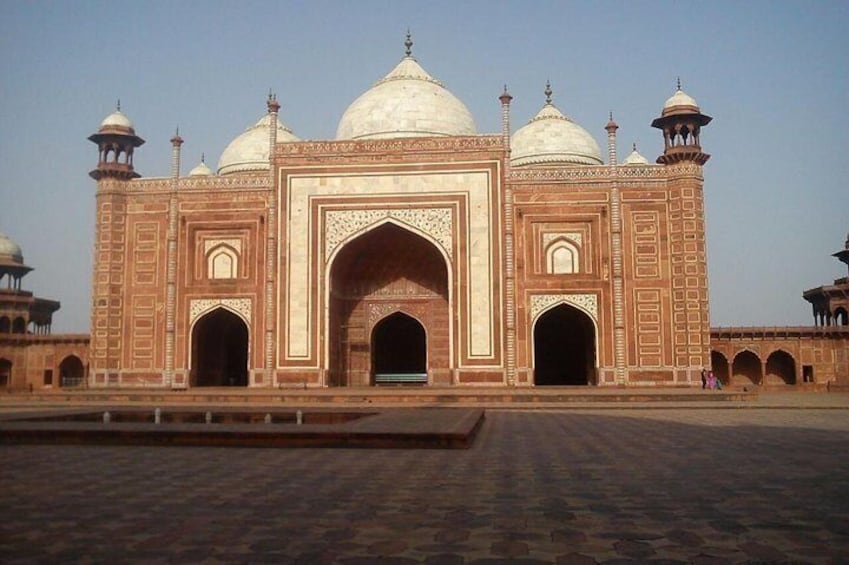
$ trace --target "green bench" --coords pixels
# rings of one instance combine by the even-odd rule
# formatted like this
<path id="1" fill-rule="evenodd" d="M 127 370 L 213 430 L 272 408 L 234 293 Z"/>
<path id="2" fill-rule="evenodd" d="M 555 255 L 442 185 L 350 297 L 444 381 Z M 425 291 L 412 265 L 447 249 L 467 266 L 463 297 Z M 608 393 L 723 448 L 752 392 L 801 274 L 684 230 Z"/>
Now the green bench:
<path id="1" fill-rule="evenodd" d="M 375 373 L 374 380 L 376 385 L 393 384 L 427 384 L 428 380 L 427 373 Z"/>

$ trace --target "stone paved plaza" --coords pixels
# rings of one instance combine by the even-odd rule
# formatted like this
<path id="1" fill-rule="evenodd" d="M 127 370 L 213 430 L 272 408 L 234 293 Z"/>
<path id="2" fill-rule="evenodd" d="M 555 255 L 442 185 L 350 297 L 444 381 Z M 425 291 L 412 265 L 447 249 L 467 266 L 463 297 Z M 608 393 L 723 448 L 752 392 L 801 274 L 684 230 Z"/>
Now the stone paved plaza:
<path id="1" fill-rule="evenodd" d="M 843 409 L 644 409 L 548 411 L 491 411 L 472 450 L 259 449 L 65 446 L 0 446 L 0 563 L 446 563 L 846 563 L 849 559 L 849 410 Z"/>

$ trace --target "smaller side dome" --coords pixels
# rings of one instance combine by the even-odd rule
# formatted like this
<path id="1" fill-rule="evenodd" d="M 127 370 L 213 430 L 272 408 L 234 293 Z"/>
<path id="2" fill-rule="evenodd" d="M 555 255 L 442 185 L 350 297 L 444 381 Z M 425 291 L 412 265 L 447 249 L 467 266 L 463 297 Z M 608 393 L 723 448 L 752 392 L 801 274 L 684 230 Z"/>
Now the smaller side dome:
<path id="1" fill-rule="evenodd" d="M 548 83 L 545 90 L 546 104 L 529 123 L 514 133 L 511 139 L 511 164 L 518 167 L 522 166 L 542 164 L 561 165 L 602 165 L 601 152 L 595 139 L 584 129 L 562 113 L 551 101 L 552 91 Z"/>
<path id="2" fill-rule="evenodd" d="M 130 119 L 119 110 L 117 110 L 105 118 L 100 125 L 101 128 L 108 127 L 122 127 L 133 130 L 134 126 Z"/>
<path id="3" fill-rule="evenodd" d="M 23 265 L 23 256 L 21 246 L 0 231 L 0 264 L 12 264 Z"/>
<path id="4" fill-rule="evenodd" d="M 197 176 L 212 176 L 213 172 L 205 163 L 205 156 L 203 153 L 199 164 L 189 171 L 188 176 L 192 177 Z"/>
<path id="5" fill-rule="evenodd" d="M 222 154 L 218 164 L 218 175 L 225 175 L 240 172 L 268 170 L 270 150 L 269 143 L 269 131 L 271 120 L 270 114 L 267 114 L 230 143 Z M 285 124 L 277 120 L 277 142 L 294 142 L 299 140 Z"/>
<path id="6" fill-rule="evenodd" d="M 661 115 L 663 116 L 686 113 L 689 114 L 696 113 L 700 113 L 700 109 L 695 99 L 684 92 L 681 88 L 681 81 L 678 79 L 676 92 L 669 98 L 665 101 Z"/>
<path id="7" fill-rule="evenodd" d="M 115 133 L 135 135 L 134 124 L 121 110 L 120 99 L 116 106 L 116 110 L 104 118 L 99 127 L 98 133 Z"/>
<path id="8" fill-rule="evenodd" d="M 649 161 L 642 155 L 638 152 L 637 148 L 636 143 L 634 143 L 632 152 L 625 158 L 622 164 L 626 166 L 641 165 L 650 165 Z"/>

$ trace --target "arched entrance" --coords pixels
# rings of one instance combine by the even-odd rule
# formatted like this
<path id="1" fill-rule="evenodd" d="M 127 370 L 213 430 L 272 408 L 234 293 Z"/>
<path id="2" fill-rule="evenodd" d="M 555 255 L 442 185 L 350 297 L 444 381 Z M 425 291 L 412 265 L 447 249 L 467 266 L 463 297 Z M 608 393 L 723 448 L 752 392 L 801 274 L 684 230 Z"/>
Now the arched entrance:
<path id="1" fill-rule="evenodd" d="M 839 307 L 834 312 L 833 318 L 835 325 L 845 326 L 849 325 L 849 313 L 845 308 Z"/>
<path id="2" fill-rule="evenodd" d="M 191 382 L 192 386 L 248 386 L 248 327 L 240 317 L 224 308 L 218 308 L 198 319 L 192 331 L 192 365 Z"/>
<path id="3" fill-rule="evenodd" d="M 396 312 L 380 321 L 373 329 L 371 341 L 373 381 L 377 384 L 384 382 L 427 382 L 427 342 L 425 329 L 416 319 L 401 312 Z"/>
<path id="4" fill-rule="evenodd" d="M 760 384 L 762 380 L 762 375 L 761 362 L 757 355 L 750 351 L 746 350 L 737 354 L 732 365 L 732 384 L 748 385 L 755 384 Z"/>
<path id="5" fill-rule="evenodd" d="M 711 351 L 711 369 L 714 373 L 715 377 L 723 384 L 730 384 L 729 366 L 726 357 L 721 353 L 717 351 Z"/>
<path id="6" fill-rule="evenodd" d="M 0 388 L 4 389 L 10 387 L 11 383 L 11 377 L 12 363 L 8 360 L 0 357 Z"/>
<path id="7" fill-rule="evenodd" d="M 376 227 L 347 243 L 333 259 L 329 277 L 329 367 L 328 384 L 332 386 L 362 386 L 375 384 L 374 375 L 397 370 L 403 373 L 428 374 L 433 384 L 450 384 L 450 341 L 449 284 L 447 261 L 435 244 L 405 228 L 389 222 Z"/>
<path id="8" fill-rule="evenodd" d="M 84 375 L 84 367 L 80 359 L 74 355 L 69 355 L 59 364 L 59 381 L 60 387 L 73 387 L 83 385 Z"/>
<path id="9" fill-rule="evenodd" d="M 795 361 L 789 353 L 781 350 L 776 350 L 769 355 L 766 366 L 765 384 L 791 385 L 796 383 L 796 366 Z"/>
<path id="10" fill-rule="evenodd" d="M 586 385 L 595 383 L 595 333 L 593 323 L 589 316 L 578 309 L 564 303 L 539 315 L 534 328 L 534 385 Z"/>

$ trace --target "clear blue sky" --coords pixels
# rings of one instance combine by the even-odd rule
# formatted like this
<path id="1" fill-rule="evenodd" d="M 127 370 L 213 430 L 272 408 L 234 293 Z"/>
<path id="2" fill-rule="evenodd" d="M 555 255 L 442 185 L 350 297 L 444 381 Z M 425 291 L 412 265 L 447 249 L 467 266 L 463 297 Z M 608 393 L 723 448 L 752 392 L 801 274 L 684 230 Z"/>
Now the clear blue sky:
<path id="1" fill-rule="evenodd" d="M 556 104 L 604 144 L 608 110 L 619 124 L 619 153 L 625 156 L 633 141 L 651 161 L 662 149 L 661 134 L 650 127 L 680 75 L 684 88 L 714 120 L 702 133 L 703 148 L 713 156 L 704 169 L 712 325 L 809 325 L 813 318 L 800 292 L 846 275 L 845 268 L 829 255 L 841 248 L 849 230 L 849 134 L 849 2 L 630 2 L 505 1 L 449 2 L 356 1 L 244 2 L 33 2 L 2 0 L 0 14 L 0 230 L 22 245 L 27 263 L 37 269 L 23 280 L 27 289 L 62 302 L 53 331 L 88 331 L 96 184 L 86 175 L 97 163 L 96 147 L 86 140 L 119 100 L 147 143 L 136 152 L 135 167 L 145 176 L 166 176 L 170 169 L 170 138 L 177 124 L 184 139 L 184 174 L 197 163 L 203 151 L 213 169 L 226 144 L 265 113 L 264 101 L 270 87 L 278 93 L 283 119 L 301 139 L 330 139 L 345 108 L 400 60 L 406 28 L 411 28 L 417 60 L 468 106 L 481 133 L 500 131 L 498 97 L 505 82 L 513 95 L 513 129 L 525 124 L 542 106 L 545 81 L 551 79 Z"/>

